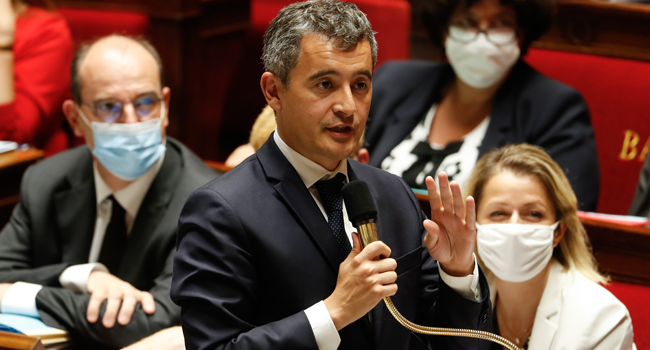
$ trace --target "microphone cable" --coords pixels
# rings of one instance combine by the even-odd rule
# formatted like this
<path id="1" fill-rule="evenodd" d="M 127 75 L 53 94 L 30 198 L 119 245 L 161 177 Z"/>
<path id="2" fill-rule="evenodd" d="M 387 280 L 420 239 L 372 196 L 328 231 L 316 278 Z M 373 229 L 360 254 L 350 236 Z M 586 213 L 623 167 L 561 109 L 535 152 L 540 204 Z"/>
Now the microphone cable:
<path id="1" fill-rule="evenodd" d="M 356 180 L 345 185 L 342 190 L 342 195 L 345 201 L 348 217 L 357 228 L 364 248 L 371 243 L 379 240 L 376 227 L 377 211 L 368 186 L 364 181 Z M 484 331 L 469 329 L 462 329 L 422 326 L 414 323 L 402 316 L 393 303 L 390 297 L 384 297 L 383 300 L 389 311 L 400 324 L 412 332 L 428 335 L 455 336 L 473 338 L 490 341 L 498 344 L 510 350 L 521 350 L 514 344 L 508 340 L 496 334 Z"/>

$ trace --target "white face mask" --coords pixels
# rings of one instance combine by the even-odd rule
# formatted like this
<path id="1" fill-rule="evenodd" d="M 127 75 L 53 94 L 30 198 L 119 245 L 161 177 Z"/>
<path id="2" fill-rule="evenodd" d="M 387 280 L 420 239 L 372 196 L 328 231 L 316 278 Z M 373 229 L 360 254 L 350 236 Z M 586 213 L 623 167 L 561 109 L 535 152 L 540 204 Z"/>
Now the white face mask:
<path id="1" fill-rule="evenodd" d="M 546 267 L 552 256 L 553 248 L 554 231 L 559 226 L 559 221 L 552 225 L 500 224 L 477 225 L 477 246 L 479 254 L 486 267 L 494 273 L 501 280 L 512 282 L 521 282 L 529 280 L 541 272 Z"/>
<path id="2" fill-rule="evenodd" d="M 467 43 L 460 43 L 452 39 L 448 36 L 445 42 L 445 50 L 450 63 L 456 74 L 462 81 L 471 86 L 477 88 L 485 88 L 493 85 L 502 79 L 516 62 L 520 55 L 520 50 L 517 41 L 506 44 L 496 45 L 489 41 L 485 33 L 479 33 L 476 39 Z"/>

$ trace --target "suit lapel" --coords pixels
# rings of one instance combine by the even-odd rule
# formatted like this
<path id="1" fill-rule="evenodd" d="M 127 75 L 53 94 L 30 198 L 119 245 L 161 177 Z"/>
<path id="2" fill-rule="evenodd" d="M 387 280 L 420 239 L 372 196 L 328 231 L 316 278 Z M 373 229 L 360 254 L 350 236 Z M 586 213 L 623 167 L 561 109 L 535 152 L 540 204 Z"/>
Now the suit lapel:
<path id="1" fill-rule="evenodd" d="M 370 312 L 371 319 L 372 321 L 372 325 L 367 317 L 363 317 L 363 321 L 366 323 L 367 329 L 371 331 L 371 337 L 375 343 L 375 348 L 378 348 L 378 341 L 380 337 L 383 323 L 383 319 L 384 311 L 386 308 L 385 304 L 382 299 Z M 355 160 L 348 159 L 348 175 L 349 181 L 361 180 L 358 176 L 354 169 L 357 164 Z M 379 194 L 375 192 L 374 188 L 370 187 L 370 189 L 373 198 L 377 198 Z M 378 238 L 381 240 L 381 237 Z"/>
<path id="2" fill-rule="evenodd" d="M 75 165 L 71 166 L 67 178 L 70 187 L 54 195 L 54 202 L 57 225 L 61 241 L 62 255 L 62 260 L 74 264 L 80 264 L 87 263 L 94 233 L 96 214 L 96 197 L 91 152 L 86 150 Z"/>
<path id="3" fill-rule="evenodd" d="M 332 233 L 330 228 L 313 198 L 296 171 L 279 149 L 275 143 L 272 135 L 262 148 L 257 152 L 257 156 L 267 176 L 279 182 L 273 187 L 309 234 L 327 260 L 334 273 L 338 273 L 340 263 L 345 260 L 346 256 Z"/>
<path id="4" fill-rule="evenodd" d="M 175 148 L 168 143 L 163 163 L 143 200 L 137 215 L 130 235 L 128 239 L 123 261 L 136 260 L 128 258 L 132 256 L 137 256 L 141 254 L 143 247 L 147 246 L 147 242 L 151 240 L 153 235 L 159 232 L 157 229 L 159 224 L 166 213 L 166 209 L 175 192 L 175 187 L 179 180 L 183 167 L 183 162 L 181 156 Z M 130 267 L 122 265 L 121 270 Z"/>
<path id="5" fill-rule="evenodd" d="M 479 148 L 479 158 L 486 153 L 496 148 L 504 146 L 507 144 L 520 141 L 508 138 L 512 134 L 511 129 L 518 129 L 516 114 L 517 116 L 516 104 L 521 88 L 523 72 L 525 68 L 525 63 L 520 60 L 513 68 L 507 79 L 494 97 L 494 103 L 490 113 L 490 122 L 484 138 Z"/>
<path id="6" fill-rule="evenodd" d="M 561 309 L 563 300 L 562 294 L 565 284 L 567 284 L 570 278 L 570 274 L 563 274 L 561 265 L 553 259 L 549 275 L 548 280 L 538 307 L 536 313 L 529 345 L 529 349 L 550 349 L 558 328 L 559 313 Z"/>

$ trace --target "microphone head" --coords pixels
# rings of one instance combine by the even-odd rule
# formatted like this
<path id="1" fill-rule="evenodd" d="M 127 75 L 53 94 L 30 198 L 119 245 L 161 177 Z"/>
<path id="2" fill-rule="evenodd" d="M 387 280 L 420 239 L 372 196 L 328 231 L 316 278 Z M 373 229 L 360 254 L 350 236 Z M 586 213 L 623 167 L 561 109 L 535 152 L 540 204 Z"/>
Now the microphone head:
<path id="1" fill-rule="evenodd" d="M 372 219 L 377 220 L 377 211 L 369 187 L 365 181 L 355 180 L 343 186 L 341 194 L 344 200 L 349 220 L 356 226 L 358 226 Z"/>

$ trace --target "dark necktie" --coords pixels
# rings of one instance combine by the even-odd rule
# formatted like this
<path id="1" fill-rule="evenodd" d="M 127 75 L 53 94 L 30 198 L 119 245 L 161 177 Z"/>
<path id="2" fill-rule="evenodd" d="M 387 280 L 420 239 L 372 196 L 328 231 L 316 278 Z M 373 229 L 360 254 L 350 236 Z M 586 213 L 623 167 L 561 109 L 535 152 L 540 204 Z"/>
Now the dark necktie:
<path id="1" fill-rule="evenodd" d="M 113 196 L 108 197 L 112 203 L 112 210 L 111 219 L 105 233 L 101 250 L 98 261 L 106 266 L 110 272 L 114 275 L 118 274 L 127 240 L 127 232 L 125 218 L 125 211 Z"/>
<path id="2" fill-rule="evenodd" d="M 315 185 L 319 193 L 321 201 L 328 217 L 328 223 L 337 241 L 346 255 L 351 251 L 351 246 L 345 230 L 342 208 L 342 201 L 341 190 L 344 184 L 345 175 L 338 173 L 334 178 L 324 181 L 318 181 Z"/>

